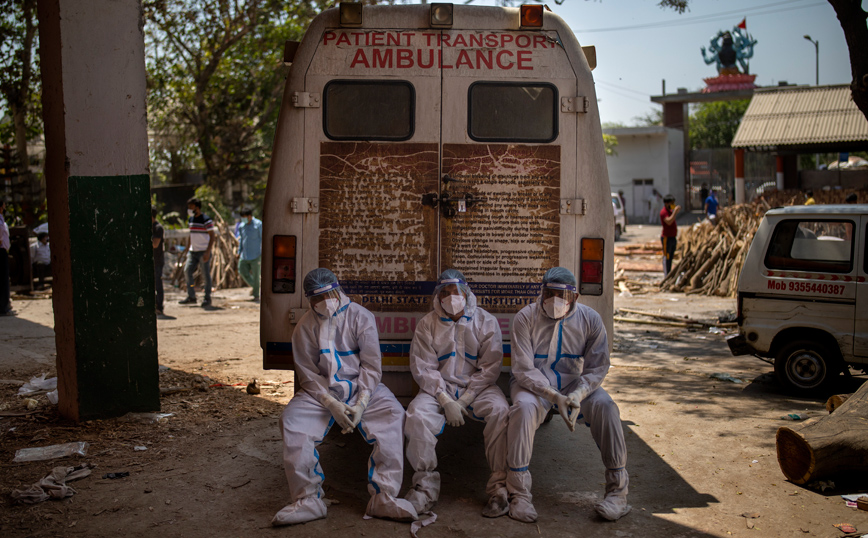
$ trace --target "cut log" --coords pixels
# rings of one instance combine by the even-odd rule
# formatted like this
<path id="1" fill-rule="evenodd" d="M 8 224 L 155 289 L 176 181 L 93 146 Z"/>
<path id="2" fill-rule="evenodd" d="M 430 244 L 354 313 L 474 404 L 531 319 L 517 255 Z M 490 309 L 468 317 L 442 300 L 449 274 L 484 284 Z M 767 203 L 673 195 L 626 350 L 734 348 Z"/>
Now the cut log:
<path id="1" fill-rule="evenodd" d="M 830 414 L 841 406 L 848 399 L 853 395 L 851 394 L 841 394 L 839 395 L 834 395 L 829 398 L 826 403 L 825 406 L 827 410 Z"/>
<path id="2" fill-rule="evenodd" d="M 777 430 L 776 445 L 778 462 L 784 475 L 795 484 L 803 484 L 844 473 L 848 474 L 868 472 L 868 383 L 864 383 L 857 391 L 832 414 L 808 421 L 800 427 L 782 427 Z"/>

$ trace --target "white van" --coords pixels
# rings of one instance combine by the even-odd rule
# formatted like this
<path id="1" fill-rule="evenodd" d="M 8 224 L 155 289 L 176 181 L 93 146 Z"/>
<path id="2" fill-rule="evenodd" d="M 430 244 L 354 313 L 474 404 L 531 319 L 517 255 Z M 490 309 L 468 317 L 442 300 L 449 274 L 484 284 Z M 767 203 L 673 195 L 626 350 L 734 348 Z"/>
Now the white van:
<path id="1" fill-rule="evenodd" d="M 868 205 L 809 205 L 774 209 L 767 212 L 752 242 L 738 281 L 738 312 L 739 334 L 729 338 L 728 343 L 734 355 L 752 354 L 773 359 L 776 376 L 795 392 L 810 394 L 825 391 L 848 366 L 868 372 L 868 258 L 866 254 Z"/>
<path id="2" fill-rule="evenodd" d="M 381 341 L 385 382 L 400 398 L 413 395 L 407 355 L 416 322 L 430 310 L 429 300 L 440 271 L 456 267 L 468 278 L 481 306 L 498 317 L 505 339 L 505 371 L 509 367 L 510 320 L 517 311 L 537 298 L 544 270 L 557 265 L 569 268 L 578 276 L 581 301 L 599 311 L 612 333 L 613 212 L 590 59 L 562 19 L 538 5 L 513 8 L 444 4 L 377 6 L 343 3 L 316 16 L 299 46 L 286 46 L 291 68 L 282 102 L 265 199 L 261 315 L 261 341 L 265 369 L 292 369 L 291 334 L 308 306 L 300 286 L 305 273 L 319 266 L 336 273 L 347 296 L 375 313 Z"/>

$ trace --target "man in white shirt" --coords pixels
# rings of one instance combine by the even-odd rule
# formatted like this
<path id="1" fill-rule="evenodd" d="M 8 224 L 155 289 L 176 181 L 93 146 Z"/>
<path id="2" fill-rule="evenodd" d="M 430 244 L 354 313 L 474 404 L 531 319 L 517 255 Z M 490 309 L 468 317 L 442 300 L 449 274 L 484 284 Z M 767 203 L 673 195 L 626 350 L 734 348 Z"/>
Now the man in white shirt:
<path id="1" fill-rule="evenodd" d="M 10 240 L 8 227 L 5 221 L 5 215 L 7 207 L 7 203 L 5 199 L 0 198 L 0 316 L 8 315 L 12 315 L 13 313 L 10 301 L 9 258 Z"/>

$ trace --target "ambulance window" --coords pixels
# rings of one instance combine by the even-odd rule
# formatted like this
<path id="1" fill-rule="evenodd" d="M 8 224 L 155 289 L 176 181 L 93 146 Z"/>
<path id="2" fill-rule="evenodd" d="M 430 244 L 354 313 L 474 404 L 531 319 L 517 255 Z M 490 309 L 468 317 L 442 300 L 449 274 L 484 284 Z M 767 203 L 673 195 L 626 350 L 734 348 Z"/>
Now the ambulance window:
<path id="1" fill-rule="evenodd" d="M 327 137 L 334 140 L 406 140 L 412 137 L 414 130 L 415 93 L 412 84 L 402 81 L 366 81 L 333 81 L 326 85 L 324 92 L 323 120 L 324 130 Z"/>
<path id="2" fill-rule="evenodd" d="M 844 273 L 849 273 L 852 267 L 853 237 L 853 221 L 812 221 L 784 220 L 776 226 L 764 263 L 769 269 Z"/>
<path id="3" fill-rule="evenodd" d="M 499 83 L 489 82 L 473 83 L 469 89 L 468 131 L 470 138 L 477 141 L 538 142 L 552 142 L 558 135 L 557 113 L 557 89 L 549 84 Z"/>

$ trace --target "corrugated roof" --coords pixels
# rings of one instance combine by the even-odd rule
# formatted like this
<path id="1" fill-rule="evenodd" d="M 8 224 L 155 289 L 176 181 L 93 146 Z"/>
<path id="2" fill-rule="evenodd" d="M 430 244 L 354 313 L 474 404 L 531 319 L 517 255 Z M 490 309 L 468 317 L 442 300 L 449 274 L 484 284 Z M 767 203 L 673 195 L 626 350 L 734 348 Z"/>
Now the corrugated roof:
<path id="1" fill-rule="evenodd" d="M 849 85 L 835 85 L 814 87 L 807 86 L 760 89 L 756 90 L 733 140 L 732 147 L 771 147 L 868 141 L 868 121 L 852 100 Z"/>

